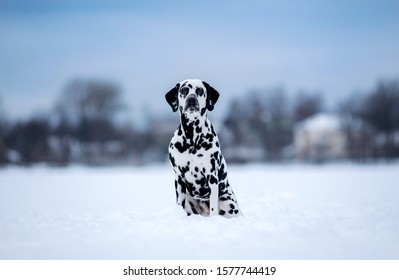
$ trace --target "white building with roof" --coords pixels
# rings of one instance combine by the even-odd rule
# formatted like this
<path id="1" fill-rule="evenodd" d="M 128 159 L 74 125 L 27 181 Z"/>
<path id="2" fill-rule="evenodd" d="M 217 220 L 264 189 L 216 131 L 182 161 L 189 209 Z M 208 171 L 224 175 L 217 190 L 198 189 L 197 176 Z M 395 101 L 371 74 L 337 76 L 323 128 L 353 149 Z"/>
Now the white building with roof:
<path id="1" fill-rule="evenodd" d="M 338 116 L 334 114 L 321 113 L 313 116 L 297 124 L 294 131 L 294 144 L 297 158 L 301 160 L 307 160 L 320 162 L 322 161 L 334 159 L 340 159 L 346 157 L 347 153 L 347 143 L 345 134 Z"/>

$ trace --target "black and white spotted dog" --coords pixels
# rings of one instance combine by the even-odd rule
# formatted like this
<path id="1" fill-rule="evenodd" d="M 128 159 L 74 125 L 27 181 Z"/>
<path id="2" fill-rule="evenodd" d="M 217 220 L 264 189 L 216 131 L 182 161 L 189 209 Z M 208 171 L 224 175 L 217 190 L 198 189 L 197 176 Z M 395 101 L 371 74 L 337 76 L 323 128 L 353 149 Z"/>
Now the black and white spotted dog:
<path id="1" fill-rule="evenodd" d="M 207 117 L 207 110 L 212 111 L 219 97 L 219 93 L 207 83 L 196 79 L 189 79 L 179 83 L 165 95 L 166 99 L 174 112 L 180 110 L 180 125 L 175 132 L 169 146 L 169 157 L 175 173 L 175 185 L 177 200 L 177 204 L 182 206 L 188 215 L 199 214 L 203 216 L 220 215 L 227 217 L 242 215 L 235 195 L 228 181 L 226 163 L 220 149 L 219 141 L 212 124 Z"/>

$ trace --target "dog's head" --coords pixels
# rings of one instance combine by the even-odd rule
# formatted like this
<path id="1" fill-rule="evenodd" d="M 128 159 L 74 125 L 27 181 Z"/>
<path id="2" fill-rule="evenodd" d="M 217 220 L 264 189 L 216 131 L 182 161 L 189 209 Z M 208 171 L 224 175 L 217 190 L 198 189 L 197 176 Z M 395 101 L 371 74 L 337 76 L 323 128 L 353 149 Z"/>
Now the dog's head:
<path id="1" fill-rule="evenodd" d="M 207 83 L 203 81 L 195 79 L 189 79 L 183 81 L 179 83 L 165 95 L 167 103 L 172 107 L 173 113 L 180 109 L 180 113 L 185 115 L 190 119 L 199 115 L 203 116 L 206 112 L 206 110 L 212 111 L 219 97 L 219 93 L 212 87 Z"/>

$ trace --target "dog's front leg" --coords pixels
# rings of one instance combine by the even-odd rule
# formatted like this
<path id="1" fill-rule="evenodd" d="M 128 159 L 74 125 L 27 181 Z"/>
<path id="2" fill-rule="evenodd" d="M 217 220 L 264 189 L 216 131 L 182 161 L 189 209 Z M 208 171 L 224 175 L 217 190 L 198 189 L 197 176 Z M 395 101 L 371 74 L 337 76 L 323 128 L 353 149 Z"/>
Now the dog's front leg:
<path id="1" fill-rule="evenodd" d="M 185 205 L 184 205 L 186 198 L 186 188 L 181 178 L 178 177 L 180 176 L 176 174 L 175 183 L 176 199 L 176 203 L 179 205 L 183 206 L 184 209 L 185 207 Z"/>
<path id="2" fill-rule="evenodd" d="M 214 175 L 210 175 L 208 179 L 208 185 L 210 189 L 210 216 L 214 216 L 219 214 L 218 204 L 219 200 L 219 187 L 215 176 Z"/>

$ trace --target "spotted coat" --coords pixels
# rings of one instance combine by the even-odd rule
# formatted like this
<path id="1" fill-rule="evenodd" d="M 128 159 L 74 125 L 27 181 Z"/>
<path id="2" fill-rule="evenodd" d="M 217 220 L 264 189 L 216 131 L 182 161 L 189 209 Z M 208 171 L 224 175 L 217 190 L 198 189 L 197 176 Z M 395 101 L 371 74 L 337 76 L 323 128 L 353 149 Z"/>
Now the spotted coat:
<path id="1" fill-rule="evenodd" d="M 207 110 L 213 110 L 215 104 L 219 96 L 218 92 L 208 84 L 199 80 L 185 80 L 178 84 L 166 94 L 166 99 L 174 111 L 180 110 L 180 124 L 175 132 L 169 145 L 169 158 L 175 174 L 175 185 L 177 204 L 182 206 L 188 215 L 197 214 L 208 216 L 215 213 L 227 217 L 231 217 L 241 215 L 241 211 L 238 205 L 236 197 L 228 181 L 227 174 L 227 168 L 225 160 L 221 152 L 219 140 L 212 124 L 207 117 Z M 217 201 L 211 203 L 211 199 L 215 197 L 211 195 L 212 190 L 219 195 L 216 196 Z M 216 205 L 217 209 L 211 208 L 212 205 Z"/>

